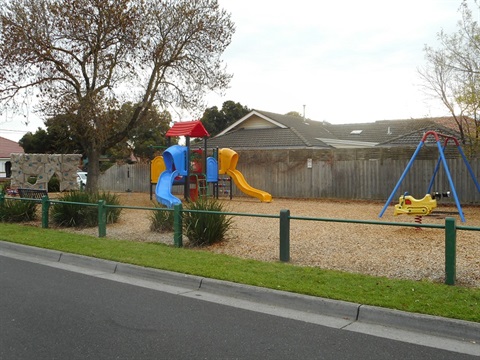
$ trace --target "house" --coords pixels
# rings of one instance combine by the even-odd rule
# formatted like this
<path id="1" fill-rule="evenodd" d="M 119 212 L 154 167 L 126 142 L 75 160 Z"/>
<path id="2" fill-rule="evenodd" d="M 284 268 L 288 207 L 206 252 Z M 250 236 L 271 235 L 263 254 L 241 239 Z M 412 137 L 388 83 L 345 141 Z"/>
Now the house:
<path id="1" fill-rule="evenodd" d="M 0 178 L 10 177 L 10 168 L 11 170 L 10 155 L 13 153 L 24 153 L 23 149 L 18 143 L 8 139 L 0 137 Z"/>
<path id="2" fill-rule="evenodd" d="M 227 147 L 244 150 L 261 149 L 338 149 L 379 147 L 414 146 L 418 145 L 425 131 L 433 130 L 444 134 L 459 137 L 453 126 L 446 126 L 442 124 L 451 124 L 447 117 L 437 118 L 412 119 L 400 120 L 385 120 L 368 123 L 350 124 L 334 124 L 306 119 L 296 116 L 284 115 L 258 110 L 252 110 L 251 112 L 228 127 L 216 136 L 209 140 L 209 147 Z M 430 138 L 426 140 L 433 142 Z"/>
<path id="3" fill-rule="evenodd" d="M 431 131 L 459 138 L 454 119 L 449 117 L 377 121 L 368 123 L 335 124 L 257 110 L 253 110 L 208 141 L 208 148 L 232 148 L 238 155 L 237 168 L 252 186 L 276 196 L 295 198 L 326 198 L 376 200 L 385 200 L 395 187 L 420 143 L 426 132 Z M 439 161 L 439 152 L 433 136 L 428 137 L 398 192 L 424 197 L 431 181 L 433 191 L 445 192 L 451 190 L 451 185 L 442 171 L 434 178 Z M 449 163 L 451 176 L 459 198 L 470 203 L 480 203 L 480 195 L 473 182 L 464 181 L 470 174 L 456 146 L 447 146 L 443 152 Z M 479 168 L 480 159 L 474 158 L 473 170 Z"/>

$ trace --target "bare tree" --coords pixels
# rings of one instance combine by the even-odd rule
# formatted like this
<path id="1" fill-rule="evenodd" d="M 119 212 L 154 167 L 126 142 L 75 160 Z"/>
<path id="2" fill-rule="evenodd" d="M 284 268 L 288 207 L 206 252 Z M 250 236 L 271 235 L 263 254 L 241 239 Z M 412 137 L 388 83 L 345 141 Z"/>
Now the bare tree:
<path id="1" fill-rule="evenodd" d="M 442 101 L 456 122 L 463 144 L 467 144 L 472 152 L 478 147 L 480 130 L 480 29 L 465 0 L 460 7 L 462 19 L 458 24 L 458 31 L 453 34 L 447 34 L 442 31 L 437 35 L 441 46 L 437 49 L 429 46 L 425 47 L 426 66 L 419 71 L 427 91 Z"/>
<path id="2" fill-rule="evenodd" d="M 99 171 L 98 160 L 104 151 L 127 137 L 154 104 L 163 109 L 169 105 L 186 109 L 195 109 L 201 106 L 205 93 L 210 90 L 224 90 L 232 77 L 226 72 L 221 56 L 230 43 L 234 28 L 230 15 L 220 8 L 216 0 L 5 0 L 1 3 L 0 66 L 0 104 L 4 107 L 18 107 L 23 99 L 33 95 L 38 99 L 38 111 L 45 116 L 72 114 L 70 127 L 86 151 L 89 162 L 89 190 L 96 191 Z M 128 122 L 116 117 L 117 109 L 127 101 L 138 104 Z"/>

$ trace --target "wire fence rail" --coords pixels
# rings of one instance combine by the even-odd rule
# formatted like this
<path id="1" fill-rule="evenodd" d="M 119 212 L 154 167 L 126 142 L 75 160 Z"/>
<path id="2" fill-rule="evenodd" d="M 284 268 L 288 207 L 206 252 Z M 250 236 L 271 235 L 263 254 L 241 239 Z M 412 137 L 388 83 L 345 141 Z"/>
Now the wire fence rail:
<path id="1" fill-rule="evenodd" d="M 144 211 L 156 211 L 173 212 L 174 216 L 174 221 L 173 242 L 175 247 L 183 247 L 183 213 L 203 213 L 232 216 L 266 218 L 279 219 L 279 260 L 283 262 L 290 262 L 290 220 L 325 222 L 348 223 L 362 225 L 374 225 L 423 228 L 430 228 L 443 230 L 445 235 L 445 284 L 450 285 L 455 285 L 456 279 L 456 240 L 458 231 L 480 231 L 480 227 L 465 226 L 456 224 L 456 219 L 451 217 L 446 217 L 444 225 L 436 224 L 401 223 L 391 222 L 327 218 L 305 217 L 291 216 L 288 209 L 281 210 L 279 215 L 242 213 L 234 212 L 221 212 L 183 209 L 181 204 L 175 205 L 173 209 L 165 208 L 116 205 L 108 205 L 104 200 L 100 200 L 96 203 L 85 203 L 54 200 L 49 199 L 47 195 L 39 199 L 9 197 L 8 200 L 29 201 L 41 204 L 41 224 L 42 228 L 49 228 L 49 209 L 52 204 L 68 204 L 82 206 L 96 206 L 98 209 L 98 237 L 105 237 L 107 233 L 107 210 L 116 208 L 121 209 L 128 209 Z M 5 195 L 0 194 L 0 206 L 2 206 L 5 200 Z"/>

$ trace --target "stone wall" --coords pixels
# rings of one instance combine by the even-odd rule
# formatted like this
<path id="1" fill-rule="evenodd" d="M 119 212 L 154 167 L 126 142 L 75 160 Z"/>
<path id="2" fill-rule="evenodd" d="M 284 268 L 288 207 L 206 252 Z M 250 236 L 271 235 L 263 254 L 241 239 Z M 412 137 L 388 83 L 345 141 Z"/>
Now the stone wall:
<path id="1" fill-rule="evenodd" d="M 78 189 L 77 174 L 78 167 L 81 161 L 81 154 L 25 154 L 15 153 L 11 154 L 12 172 L 11 184 L 13 187 L 39 189 L 48 189 L 48 182 L 54 174 L 59 179 L 60 187 L 60 191 L 71 190 Z M 35 176 L 37 180 L 35 184 L 29 184 L 28 179 Z"/>

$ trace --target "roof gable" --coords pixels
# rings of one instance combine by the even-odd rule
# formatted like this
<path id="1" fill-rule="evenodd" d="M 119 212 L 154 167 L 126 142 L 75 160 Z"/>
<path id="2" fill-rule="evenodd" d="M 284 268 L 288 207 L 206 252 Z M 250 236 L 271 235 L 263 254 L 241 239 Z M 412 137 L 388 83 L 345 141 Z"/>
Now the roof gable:
<path id="1" fill-rule="evenodd" d="M 252 111 L 222 131 L 217 136 L 223 135 L 231 131 L 240 129 L 245 128 L 276 128 L 274 127 L 282 128 L 286 128 L 286 126 L 276 121 L 271 116 L 265 115 L 268 113 L 261 112 L 257 110 L 252 110 Z"/>

